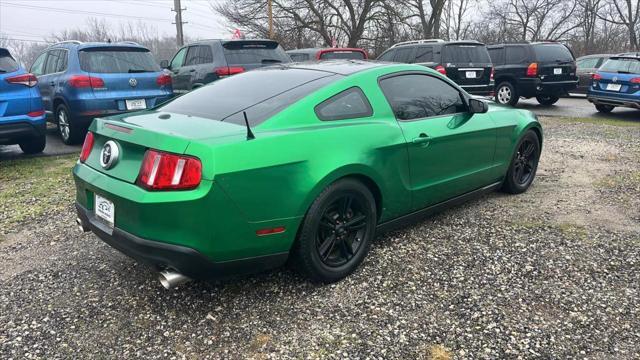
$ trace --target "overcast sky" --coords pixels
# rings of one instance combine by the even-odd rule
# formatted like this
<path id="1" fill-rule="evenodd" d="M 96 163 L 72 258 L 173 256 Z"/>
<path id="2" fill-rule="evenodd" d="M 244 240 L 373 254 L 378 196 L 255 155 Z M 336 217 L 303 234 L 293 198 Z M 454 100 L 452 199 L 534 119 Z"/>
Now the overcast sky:
<path id="1" fill-rule="evenodd" d="M 122 23 L 142 21 L 156 29 L 159 35 L 175 36 L 176 30 L 174 23 L 173 0 L 0 0 L 0 32 L 7 37 L 26 41 L 33 40 L 40 40 L 52 34 L 68 28 L 85 27 L 87 17 L 93 17 L 103 19 L 115 29 Z M 223 18 L 211 11 L 207 0 L 181 0 L 183 8 L 188 8 L 183 13 L 183 20 L 188 22 L 184 27 L 185 36 L 193 38 L 230 38 L 233 33 L 226 28 Z"/>

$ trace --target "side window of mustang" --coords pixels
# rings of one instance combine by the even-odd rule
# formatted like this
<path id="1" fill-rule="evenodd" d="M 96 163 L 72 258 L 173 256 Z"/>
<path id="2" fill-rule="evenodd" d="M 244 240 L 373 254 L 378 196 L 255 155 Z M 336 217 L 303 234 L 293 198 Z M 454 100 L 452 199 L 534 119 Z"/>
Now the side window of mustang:
<path id="1" fill-rule="evenodd" d="M 339 93 L 324 101 L 315 107 L 315 112 L 319 119 L 325 121 L 360 118 L 364 117 L 368 117 L 373 114 L 372 107 L 361 89 L 357 87 L 353 87 Z"/>
<path id="2" fill-rule="evenodd" d="M 405 121 L 457 113 L 467 111 L 466 106 L 459 91 L 455 88 L 446 82 L 433 76 L 416 74 L 407 74 L 385 78 L 380 81 L 380 86 L 395 115 L 398 120 Z"/>

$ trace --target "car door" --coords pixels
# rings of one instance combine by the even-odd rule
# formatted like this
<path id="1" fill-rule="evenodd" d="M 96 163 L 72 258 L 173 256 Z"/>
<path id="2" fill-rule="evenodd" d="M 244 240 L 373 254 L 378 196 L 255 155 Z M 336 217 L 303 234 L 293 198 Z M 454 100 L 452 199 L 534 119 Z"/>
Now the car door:
<path id="1" fill-rule="evenodd" d="M 187 51 L 187 47 L 183 47 L 175 54 L 169 66 L 171 73 L 173 88 L 174 92 L 179 93 L 183 93 L 187 92 L 190 88 L 190 74 L 187 78 L 181 73 L 181 69 L 184 63 L 185 57 Z"/>
<path id="2" fill-rule="evenodd" d="M 195 62 L 194 61 L 195 72 L 192 72 L 192 82 L 194 85 L 194 87 L 198 87 L 208 83 L 214 80 L 214 74 L 213 55 L 212 46 L 208 45 L 197 45 L 197 58 Z"/>
<path id="3" fill-rule="evenodd" d="M 42 97 L 42 92 L 45 85 L 42 80 L 44 73 L 47 52 L 44 52 L 38 56 L 32 65 L 29 71 L 33 74 L 38 78 L 38 87 Z M 45 104 L 43 104 L 46 112 L 49 117 L 51 115 L 53 110 Z"/>
<path id="4" fill-rule="evenodd" d="M 413 210 L 420 209 L 446 200 L 489 184 L 493 181 L 493 162 L 495 150 L 496 134 L 494 123 L 490 116 L 483 114 L 469 114 L 466 101 L 459 89 L 448 82 L 433 75 L 422 73 L 402 73 L 388 76 L 380 79 L 380 86 L 399 123 L 406 140 L 409 159 Z"/>
<path id="5" fill-rule="evenodd" d="M 45 109 L 52 109 L 49 111 L 56 111 L 53 108 L 53 99 L 55 87 L 55 82 L 54 80 L 59 57 L 59 50 L 53 50 L 47 51 L 46 61 L 45 59 L 43 74 L 38 77 L 39 83 L 39 87 Z"/>

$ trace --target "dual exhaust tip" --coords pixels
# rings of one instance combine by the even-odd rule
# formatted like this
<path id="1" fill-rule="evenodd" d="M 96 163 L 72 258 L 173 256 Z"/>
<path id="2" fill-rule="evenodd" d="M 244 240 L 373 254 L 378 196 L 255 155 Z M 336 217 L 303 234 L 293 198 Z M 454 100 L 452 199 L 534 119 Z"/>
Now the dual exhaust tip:
<path id="1" fill-rule="evenodd" d="M 162 286 L 166 289 L 171 289 L 190 281 L 191 279 L 184 275 L 175 271 L 171 270 L 164 270 L 159 273 L 158 278 Z M 87 232 L 91 230 L 84 225 L 83 221 L 77 216 L 76 222 L 80 231 L 83 232 Z"/>

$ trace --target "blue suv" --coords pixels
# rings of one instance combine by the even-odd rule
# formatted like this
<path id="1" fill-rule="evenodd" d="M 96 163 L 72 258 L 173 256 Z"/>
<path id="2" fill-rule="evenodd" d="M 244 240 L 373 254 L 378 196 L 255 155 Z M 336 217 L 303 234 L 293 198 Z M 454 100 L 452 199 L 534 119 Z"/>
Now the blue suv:
<path id="1" fill-rule="evenodd" d="M 64 41 L 48 48 L 36 59 L 31 68 L 31 72 L 38 77 L 40 90 L 48 119 L 57 124 L 62 140 L 67 144 L 75 144 L 81 142 L 92 118 L 151 108 L 173 97 L 171 76 L 163 71 L 156 62 L 148 49 L 133 42 L 109 43 L 82 43 L 78 41 Z"/>
<path id="2" fill-rule="evenodd" d="M 640 53 L 628 53 L 614 56 L 610 58 L 592 76 L 591 85 L 588 89 L 587 96 L 588 101 L 594 104 L 598 111 L 604 113 L 609 113 L 616 107 L 626 107 L 640 109 Z"/>
<path id="3" fill-rule="evenodd" d="M 15 60 L 7 49 L 0 48 L 0 145 L 19 144 L 23 152 L 30 154 L 42 152 L 46 144 L 46 131 L 45 114 L 40 94 L 37 87 L 37 80 L 35 76 L 26 72 Z"/>

